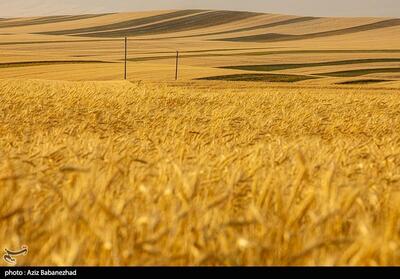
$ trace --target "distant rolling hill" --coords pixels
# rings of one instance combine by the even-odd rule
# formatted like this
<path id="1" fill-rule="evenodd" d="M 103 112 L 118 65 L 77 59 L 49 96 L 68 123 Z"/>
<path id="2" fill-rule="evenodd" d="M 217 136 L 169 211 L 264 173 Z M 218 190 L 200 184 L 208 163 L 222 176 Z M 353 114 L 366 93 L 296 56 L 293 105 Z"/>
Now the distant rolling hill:
<path id="1" fill-rule="evenodd" d="M 4 19 L 0 21 L 0 30 L 9 29 L 18 32 L 17 26 L 25 29 L 30 26 L 32 34 L 112 38 L 125 36 L 138 37 L 154 36 L 170 38 L 181 38 L 211 36 L 213 40 L 244 42 L 258 42 L 300 40 L 351 34 L 400 26 L 400 19 L 388 18 L 328 18 L 312 17 L 290 16 L 249 12 L 202 10 L 179 10 L 175 11 L 164 11 L 149 13 L 144 12 L 132 13 L 130 18 L 127 13 L 115 14 L 106 14 L 63 16 L 55 16 L 32 18 Z"/>
<path id="2" fill-rule="evenodd" d="M 0 19 L 0 51 L 5 54 L 0 58 L 0 77 L 39 77 L 59 79 L 95 79 L 106 80 L 120 77 L 123 37 L 129 37 L 129 70 L 136 79 L 154 79 L 169 80 L 174 72 L 176 49 L 181 53 L 181 78 L 188 79 L 243 80 L 280 82 L 318 83 L 323 82 L 346 84 L 362 84 L 364 77 L 370 84 L 374 81 L 400 80 L 400 19 L 375 17 L 353 18 L 301 16 L 239 11 L 192 9 L 137 12 L 67 15 Z"/>

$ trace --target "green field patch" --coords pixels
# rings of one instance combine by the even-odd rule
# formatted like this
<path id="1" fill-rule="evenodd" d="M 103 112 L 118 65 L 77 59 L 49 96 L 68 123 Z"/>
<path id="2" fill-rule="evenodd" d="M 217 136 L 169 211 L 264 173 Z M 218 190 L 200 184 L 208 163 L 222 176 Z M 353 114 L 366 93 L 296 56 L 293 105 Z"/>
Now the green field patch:
<path id="1" fill-rule="evenodd" d="M 323 62 L 309 63 L 283 64 L 278 64 L 256 65 L 251 65 L 229 66 L 221 67 L 219 68 L 228 69 L 244 70 L 251 71 L 274 71 L 292 69 L 312 67 L 329 66 L 349 65 L 352 64 L 376 63 L 383 62 L 400 62 L 400 58 L 382 58 L 378 59 L 356 59 L 352 60 L 334 61 Z"/>
<path id="2" fill-rule="evenodd" d="M 392 81 L 393 80 L 389 80 L 371 79 L 366 79 L 362 80 L 354 80 L 342 82 L 337 83 L 335 84 L 342 85 L 356 85 L 380 83 Z"/>
<path id="3" fill-rule="evenodd" d="M 378 73 L 396 73 L 400 72 L 400 68 L 372 68 L 370 69 L 363 69 L 355 70 L 341 71 L 325 73 L 318 74 L 318 75 L 334 77 L 354 77 Z"/>
<path id="4" fill-rule="evenodd" d="M 232 81 L 242 81 L 265 82 L 280 82 L 291 83 L 296 82 L 313 79 L 316 79 L 317 77 L 301 75 L 295 75 L 273 74 L 234 74 L 232 75 L 226 75 L 206 77 L 196 79 L 199 80 Z"/>

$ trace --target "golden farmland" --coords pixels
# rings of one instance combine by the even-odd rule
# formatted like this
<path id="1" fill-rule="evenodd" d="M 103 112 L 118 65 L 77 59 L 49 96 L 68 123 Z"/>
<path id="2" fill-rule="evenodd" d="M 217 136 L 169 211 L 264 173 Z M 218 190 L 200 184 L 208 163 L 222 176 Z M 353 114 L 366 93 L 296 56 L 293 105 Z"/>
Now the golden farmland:
<path id="1" fill-rule="evenodd" d="M 133 13 L 70 17 L 12 19 L 0 24 L 0 159 L 0 249 L 17 249 L 24 245 L 29 246 L 29 255 L 18 258 L 18 265 L 400 265 L 400 100 L 399 96 L 400 72 L 399 24 L 396 19 L 368 18 L 307 18 L 279 15 L 238 13 L 201 11 L 194 10 Z M 123 73 L 121 32 L 131 32 L 129 46 L 129 81 L 120 81 Z M 180 81 L 174 82 L 174 51 L 181 50 Z"/>
<path id="2" fill-rule="evenodd" d="M 0 78 L 36 78 L 56 80 L 114 80 L 123 78 L 123 36 L 129 36 L 128 57 L 128 78 L 132 80 L 174 81 L 175 73 L 175 51 L 179 50 L 181 54 L 180 67 L 180 79 L 185 81 L 202 78 L 211 78 L 229 75 L 240 75 L 246 80 L 251 80 L 250 74 L 273 74 L 277 76 L 294 75 L 314 78 L 299 81 L 298 84 L 330 85 L 350 81 L 360 83 L 364 80 L 388 83 L 397 83 L 400 79 L 400 52 L 398 35 L 400 31 L 400 19 L 392 18 L 324 18 L 304 16 L 295 16 L 242 12 L 195 10 L 172 11 L 174 10 L 113 14 L 10 19 L 0 22 Z M 348 72 L 348 71 L 369 69 L 369 72 Z M 255 69 L 260 65 L 268 66 L 261 71 Z M 247 66 L 246 70 L 232 67 Z M 334 74 L 345 70 L 345 74 Z"/>

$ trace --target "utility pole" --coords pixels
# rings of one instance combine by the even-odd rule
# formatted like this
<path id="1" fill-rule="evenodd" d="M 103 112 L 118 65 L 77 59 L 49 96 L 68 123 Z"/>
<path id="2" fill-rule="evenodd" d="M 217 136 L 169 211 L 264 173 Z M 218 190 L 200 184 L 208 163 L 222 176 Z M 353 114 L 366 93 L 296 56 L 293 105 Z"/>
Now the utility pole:
<path id="1" fill-rule="evenodd" d="M 179 59 L 179 51 L 176 51 L 176 67 L 175 76 L 175 80 L 178 80 L 178 73 Z"/>
<path id="2" fill-rule="evenodd" d="M 125 60 L 124 67 L 124 78 L 126 81 L 127 77 L 127 45 L 128 41 L 126 36 L 125 39 L 125 57 L 124 62 Z"/>

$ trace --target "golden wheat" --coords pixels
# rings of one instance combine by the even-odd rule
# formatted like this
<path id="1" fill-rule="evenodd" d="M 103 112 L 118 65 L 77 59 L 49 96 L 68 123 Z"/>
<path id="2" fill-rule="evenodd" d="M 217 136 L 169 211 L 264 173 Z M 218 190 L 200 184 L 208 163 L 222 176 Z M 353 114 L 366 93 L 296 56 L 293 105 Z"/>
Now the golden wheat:
<path id="1" fill-rule="evenodd" d="M 212 87 L 212 83 L 200 82 L 198 87 L 182 85 L 176 86 L 121 82 L 53 82 L 29 80 L 2 80 L 0 84 L 0 157 L 0 248 L 15 249 L 25 244 L 29 246 L 29 255 L 17 259 L 20 265 L 400 265 L 400 259 L 400 134 L 400 99 L 397 92 L 343 89 L 257 88 Z"/>

